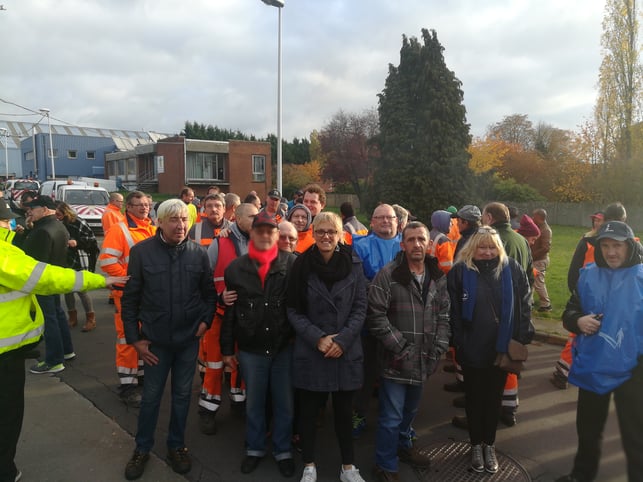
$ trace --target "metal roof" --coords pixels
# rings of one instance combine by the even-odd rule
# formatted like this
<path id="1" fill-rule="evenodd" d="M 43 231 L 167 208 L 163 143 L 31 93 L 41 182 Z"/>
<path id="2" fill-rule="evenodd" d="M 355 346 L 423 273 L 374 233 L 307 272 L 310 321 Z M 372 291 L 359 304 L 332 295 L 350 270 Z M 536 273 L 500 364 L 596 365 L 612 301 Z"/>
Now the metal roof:
<path id="1" fill-rule="evenodd" d="M 51 124 L 51 130 L 52 134 L 79 136 L 112 138 L 114 142 L 119 150 L 127 150 L 132 149 L 138 145 L 152 143 L 156 142 L 160 139 L 174 135 L 174 134 L 151 132 L 153 131 L 137 131 L 63 125 Z M 46 123 L 35 124 L 30 122 L 19 122 L 0 119 L 0 128 L 7 128 L 9 132 L 8 145 L 8 149 L 16 149 L 20 150 L 20 141 L 31 136 L 34 129 L 36 133 L 48 133 L 48 127 Z M 4 142 L 3 136 L 1 141 Z"/>

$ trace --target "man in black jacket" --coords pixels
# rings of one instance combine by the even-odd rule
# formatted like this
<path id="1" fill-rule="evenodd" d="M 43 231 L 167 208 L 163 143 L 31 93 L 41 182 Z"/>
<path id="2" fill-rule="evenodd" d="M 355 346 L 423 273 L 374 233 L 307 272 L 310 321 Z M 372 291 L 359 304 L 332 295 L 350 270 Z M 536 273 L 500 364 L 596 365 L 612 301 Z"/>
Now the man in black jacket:
<path id="1" fill-rule="evenodd" d="M 33 228 L 29 233 L 22 246 L 23 251 L 39 261 L 62 267 L 67 267 L 67 257 L 69 234 L 63 224 L 55 217 L 55 203 L 49 196 L 38 196 L 23 205 L 26 209 L 27 222 L 33 223 Z M 61 306 L 61 299 L 59 294 L 53 295 L 37 295 L 38 302 L 43 311 L 45 322 L 45 329 L 44 336 L 46 348 L 44 360 L 31 367 L 30 372 L 35 374 L 54 373 L 64 370 L 63 361 L 75 358 L 72 341 L 67 318 Z"/>
<path id="2" fill-rule="evenodd" d="M 191 468 L 191 461 L 184 443 L 184 435 L 200 338 L 213 321 L 216 298 L 208 256 L 203 248 L 187 239 L 188 225 L 188 211 L 184 201 L 172 199 L 162 203 L 157 212 L 159 225 L 156 235 L 137 244 L 131 249 L 128 270 L 130 281 L 126 284 L 122 300 L 122 316 L 127 343 L 134 346 L 145 365 L 145 381 L 136 437 L 136 448 L 125 469 L 125 477 L 129 480 L 137 479 L 142 475 L 154 442 L 154 435 L 163 391 L 169 372 L 172 372 L 172 404 L 167 443 L 168 453 L 166 459 L 176 473 L 187 473 Z"/>
<path id="3" fill-rule="evenodd" d="M 266 451 L 266 440 L 267 426 L 265 412 L 265 402 L 269 388 L 274 414 L 272 436 L 273 454 L 283 477 L 291 477 L 294 473 L 291 442 L 293 414 L 293 395 L 291 370 L 293 329 L 288 320 L 286 312 L 287 275 L 290 266 L 296 257 L 292 254 L 278 249 L 277 242 L 279 234 L 276 218 L 263 210 L 255 216 L 250 234 L 248 253 L 232 261 L 225 271 L 225 284 L 227 289 L 236 291 L 238 297 L 232 306 L 226 308 L 221 329 L 220 344 L 224 363 L 234 369 L 238 364 L 246 384 L 246 455 L 241 464 L 241 473 L 249 473 L 255 470 Z M 238 346 L 238 355 L 235 355 L 235 342 Z"/>

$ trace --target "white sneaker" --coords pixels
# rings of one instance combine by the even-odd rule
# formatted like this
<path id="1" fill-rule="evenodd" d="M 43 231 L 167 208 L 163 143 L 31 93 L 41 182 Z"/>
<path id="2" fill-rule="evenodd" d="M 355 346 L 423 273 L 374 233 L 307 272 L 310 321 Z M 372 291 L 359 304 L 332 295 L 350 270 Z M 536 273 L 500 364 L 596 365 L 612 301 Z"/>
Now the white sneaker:
<path id="1" fill-rule="evenodd" d="M 305 466 L 304 469 L 300 482 L 316 482 L 317 480 L 316 466 Z"/>
<path id="2" fill-rule="evenodd" d="M 340 471 L 340 482 L 366 482 L 361 476 L 359 470 L 353 465 L 351 469 L 345 469 L 342 467 Z"/>

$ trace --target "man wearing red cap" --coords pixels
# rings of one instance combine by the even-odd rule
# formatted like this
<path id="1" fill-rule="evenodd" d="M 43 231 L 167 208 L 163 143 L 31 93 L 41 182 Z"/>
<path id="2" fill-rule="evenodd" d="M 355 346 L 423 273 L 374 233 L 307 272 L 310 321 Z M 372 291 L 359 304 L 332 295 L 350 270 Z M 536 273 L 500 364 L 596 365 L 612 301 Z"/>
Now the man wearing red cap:
<path id="1" fill-rule="evenodd" d="M 220 343 L 224 364 L 235 369 L 238 364 L 246 384 L 246 455 L 241 464 L 241 473 L 252 473 L 266 454 L 266 435 L 268 431 L 265 410 L 265 402 L 269 389 L 273 407 L 272 450 L 281 474 L 290 478 L 294 473 L 291 438 L 293 417 L 293 396 L 291 370 L 293 329 L 288 320 L 286 312 L 286 292 L 288 271 L 295 258 L 293 254 L 278 249 L 277 242 L 279 236 L 278 225 L 274 216 L 262 210 L 253 220 L 247 254 L 241 256 L 232 261 L 225 271 L 225 284 L 227 289 L 236 291 L 237 298 L 233 305 L 226 308 L 221 328 Z M 235 343 L 239 353 L 235 355 Z"/>

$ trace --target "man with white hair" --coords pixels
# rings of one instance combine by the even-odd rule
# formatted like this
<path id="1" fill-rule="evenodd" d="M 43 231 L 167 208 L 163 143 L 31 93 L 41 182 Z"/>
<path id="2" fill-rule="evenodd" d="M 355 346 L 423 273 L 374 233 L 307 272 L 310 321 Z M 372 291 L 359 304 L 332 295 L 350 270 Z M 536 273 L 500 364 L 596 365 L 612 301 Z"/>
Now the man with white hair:
<path id="1" fill-rule="evenodd" d="M 216 297 L 209 260 L 205 250 L 187 239 L 188 227 L 188 208 L 181 199 L 171 199 L 162 203 L 158 210 L 158 229 L 156 235 L 132 247 L 128 269 L 129 281 L 125 288 L 122 300 L 122 316 L 127 344 L 133 346 L 146 366 L 146 375 L 136 437 L 136 448 L 125 469 L 126 480 L 134 480 L 142 475 L 154 442 L 154 436 L 161 400 L 168 375 L 172 371 L 171 410 L 167 442 L 168 452 L 166 460 L 175 472 L 183 474 L 191 470 L 191 461 L 183 442 L 190 401 L 190 397 L 200 338 L 212 323 Z"/>

